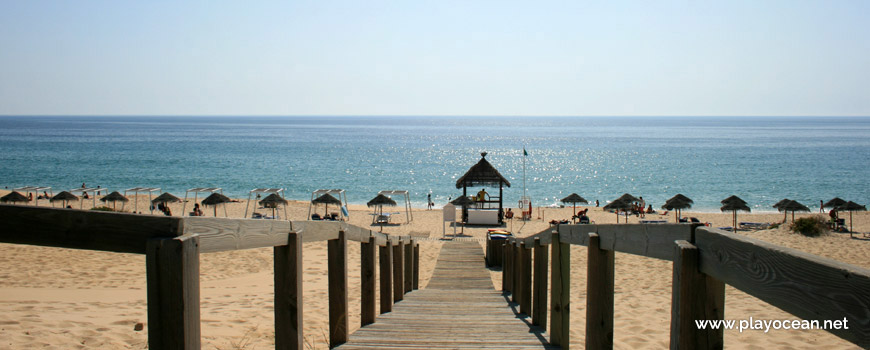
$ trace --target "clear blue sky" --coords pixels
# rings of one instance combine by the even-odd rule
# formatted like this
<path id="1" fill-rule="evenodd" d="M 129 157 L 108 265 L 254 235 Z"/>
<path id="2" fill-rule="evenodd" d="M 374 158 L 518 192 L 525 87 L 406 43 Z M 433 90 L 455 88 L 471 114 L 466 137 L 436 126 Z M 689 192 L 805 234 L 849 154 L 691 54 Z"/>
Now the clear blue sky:
<path id="1" fill-rule="evenodd" d="M 870 115 L 870 1 L 506 1 L 239 1 L 233 2 L 193 1 L 180 4 L 173 1 L 62 1 L 3 1 L 0 5 L 0 115 L 577 115 L 841 115 Z"/>

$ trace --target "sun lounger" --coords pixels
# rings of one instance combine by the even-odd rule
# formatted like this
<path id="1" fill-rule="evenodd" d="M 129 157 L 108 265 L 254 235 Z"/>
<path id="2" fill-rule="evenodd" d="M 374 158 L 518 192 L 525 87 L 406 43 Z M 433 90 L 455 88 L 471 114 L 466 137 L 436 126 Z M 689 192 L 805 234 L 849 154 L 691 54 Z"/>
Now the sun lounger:
<path id="1" fill-rule="evenodd" d="M 663 224 L 668 222 L 665 220 L 640 220 L 639 222 L 643 224 Z"/>
<path id="2" fill-rule="evenodd" d="M 740 222 L 738 227 L 741 229 L 751 229 L 753 230 L 766 229 L 771 225 L 767 223 L 745 222 Z"/>

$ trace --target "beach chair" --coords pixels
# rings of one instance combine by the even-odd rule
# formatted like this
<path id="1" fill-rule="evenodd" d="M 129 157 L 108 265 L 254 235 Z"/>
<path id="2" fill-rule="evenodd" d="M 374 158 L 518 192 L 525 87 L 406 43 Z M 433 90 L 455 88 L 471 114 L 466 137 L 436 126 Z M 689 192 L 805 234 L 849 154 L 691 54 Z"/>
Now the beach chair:
<path id="1" fill-rule="evenodd" d="M 315 213 L 311 215 L 311 220 L 323 220 L 319 214 L 317 213 Z"/>
<path id="2" fill-rule="evenodd" d="M 579 223 L 582 224 L 590 224 L 590 220 L 588 216 L 581 216 L 579 219 Z"/>

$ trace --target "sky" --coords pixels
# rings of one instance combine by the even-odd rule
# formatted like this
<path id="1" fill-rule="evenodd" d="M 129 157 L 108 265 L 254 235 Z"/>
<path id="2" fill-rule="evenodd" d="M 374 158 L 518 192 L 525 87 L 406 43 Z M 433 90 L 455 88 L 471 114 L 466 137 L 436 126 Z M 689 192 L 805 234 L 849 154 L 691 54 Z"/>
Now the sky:
<path id="1" fill-rule="evenodd" d="M 870 116 L 870 2 L 862 0 L 784 1 L 512 1 L 508 0 L 368 1 L 99 1 L 5 1 L 0 4 L 0 115 L 200 115 L 603 116 Z"/>

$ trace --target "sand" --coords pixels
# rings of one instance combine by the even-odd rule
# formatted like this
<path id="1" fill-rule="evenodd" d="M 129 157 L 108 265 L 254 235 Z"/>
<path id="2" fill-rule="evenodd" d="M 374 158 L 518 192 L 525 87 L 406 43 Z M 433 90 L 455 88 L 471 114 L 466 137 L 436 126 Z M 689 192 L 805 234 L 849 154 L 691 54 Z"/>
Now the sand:
<path id="1" fill-rule="evenodd" d="M 139 255 L 6 244 L 0 246 L 0 350 L 38 347 L 71 349 L 80 348 L 147 349 L 147 312 L 145 300 L 145 258 Z M 201 308 L 203 349 L 262 349 L 274 347 L 272 249 L 266 248 L 201 255 Z M 619 349 L 659 349 L 668 347 L 672 268 L 669 262 L 617 253 L 615 272 L 615 347 Z M 304 327 L 306 346 L 313 349 L 327 349 L 327 301 L 326 242 L 304 244 Z M 744 235 L 870 269 L 870 240 L 849 238 L 848 234 L 833 233 L 814 238 L 793 234 L 783 227 L 770 230 L 739 232 Z M 725 331 L 726 348 L 746 349 L 779 348 L 815 348 L 850 349 L 858 348 L 822 330 L 780 330 L 767 333 L 756 331 Z M 384 227 L 384 233 L 432 238 L 421 240 L 421 289 L 426 287 L 441 246 L 442 223 L 440 210 L 413 209 L 413 222 L 404 225 L 404 214 L 394 217 L 403 224 Z M 585 318 L 586 247 L 576 246 L 572 248 L 571 340 L 573 344 L 583 344 Z M 725 318 L 730 319 L 795 319 L 797 318 L 731 287 L 726 287 Z M 571 218 L 571 207 L 537 209 L 532 221 L 515 221 L 506 227 L 522 238 L 549 228 L 548 220 Z M 359 244 L 349 241 L 350 331 L 359 328 Z M 349 223 L 377 230 L 366 206 L 351 206 Z M 696 217 L 715 226 L 730 226 L 732 214 L 687 212 L 683 215 Z M 784 216 L 776 213 L 741 214 L 738 221 L 780 222 Z M 292 220 L 301 220 L 308 216 L 308 202 L 291 202 L 287 212 Z M 854 229 L 860 232 L 870 232 L 870 214 L 856 211 Z M 590 217 L 597 223 L 615 223 L 616 215 L 590 207 Z M 241 218 L 246 211 L 243 201 L 227 205 L 228 217 Z M 483 239 L 486 228 L 465 228 L 465 234 Z M 501 272 L 492 270 L 493 286 L 500 286 Z M 674 221 L 673 217 L 652 214 L 646 218 Z M 178 216 L 182 211 L 181 204 L 173 204 L 170 209 Z M 147 213 L 146 201 L 140 199 L 139 210 Z M 638 218 L 631 217 L 628 222 L 637 222 Z M 207 217 L 214 213 L 207 207 Z"/>

